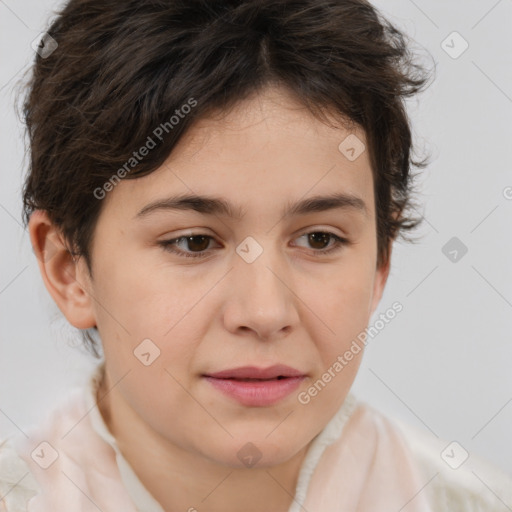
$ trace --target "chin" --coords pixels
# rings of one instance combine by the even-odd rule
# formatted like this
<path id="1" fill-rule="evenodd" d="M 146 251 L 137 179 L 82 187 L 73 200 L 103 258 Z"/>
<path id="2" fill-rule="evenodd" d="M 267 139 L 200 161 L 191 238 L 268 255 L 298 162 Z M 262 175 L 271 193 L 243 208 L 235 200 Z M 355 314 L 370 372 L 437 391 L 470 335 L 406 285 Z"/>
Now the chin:
<path id="1" fill-rule="evenodd" d="M 300 451 L 303 447 L 296 439 L 286 438 L 277 435 L 272 440 L 273 433 L 267 438 L 260 431 L 257 437 L 253 437 L 249 434 L 243 435 L 236 435 L 224 444 L 220 443 L 215 443 L 217 449 L 215 453 L 210 452 L 209 457 L 217 463 L 225 465 L 234 469 L 270 468 L 285 463 Z M 269 433 L 273 430 L 269 428 Z"/>

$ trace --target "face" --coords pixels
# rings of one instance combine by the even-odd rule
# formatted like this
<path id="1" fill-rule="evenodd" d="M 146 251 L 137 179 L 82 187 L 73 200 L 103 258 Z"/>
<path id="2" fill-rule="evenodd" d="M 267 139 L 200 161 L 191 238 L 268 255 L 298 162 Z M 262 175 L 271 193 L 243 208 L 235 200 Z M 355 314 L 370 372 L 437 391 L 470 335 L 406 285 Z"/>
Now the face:
<path id="1" fill-rule="evenodd" d="M 350 133 L 365 142 L 364 133 L 326 126 L 281 90 L 268 90 L 218 119 L 202 119 L 189 131 L 163 166 L 144 178 L 122 181 L 107 196 L 95 231 L 92 249 L 93 278 L 89 283 L 92 313 L 103 342 L 108 378 L 125 404 L 135 411 L 157 435 L 184 450 L 226 465 L 241 466 L 237 452 L 250 441 L 262 455 L 259 466 L 279 464 L 296 454 L 319 433 L 343 403 L 359 368 L 362 350 L 309 401 L 304 399 L 305 393 L 346 352 L 357 335 L 364 330 L 382 292 L 387 272 L 376 268 L 377 246 L 372 174 L 366 150 L 356 160 L 348 159 L 338 146 Z M 305 377 L 282 384 L 270 383 L 233 383 L 241 398 L 224 392 L 204 375 L 245 366 L 264 368 L 278 364 L 287 365 Z M 215 202 L 188 201 L 176 207 L 176 197 L 187 195 L 214 198 L 231 206 L 224 210 Z M 306 199 L 346 195 L 345 200 L 307 209 Z"/>

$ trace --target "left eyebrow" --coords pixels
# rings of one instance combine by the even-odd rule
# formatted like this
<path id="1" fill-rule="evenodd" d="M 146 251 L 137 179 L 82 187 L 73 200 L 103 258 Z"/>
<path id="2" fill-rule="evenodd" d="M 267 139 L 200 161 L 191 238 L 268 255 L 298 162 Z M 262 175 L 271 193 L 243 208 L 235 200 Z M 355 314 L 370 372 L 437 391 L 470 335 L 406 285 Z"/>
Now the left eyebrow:
<path id="1" fill-rule="evenodd" d="M 155 201 L 145 206 L 136 214 L 135 218 L 141 218 L 156 210 L 190 210 L 207 215 L 224 215 L 239 221 L 246 214 L 241 205 L 234 205 L 219 197 L 203 196 L 192 194 L 184 194 Z M 338 193 L 325 196 L 317 195 L 294 203 L 288 202 L 285 206 L 282 217 L 286 218 L 296 215 L 305 215 L 310 213 L 326 211 L 336 209 L 352 210 L 368 216 L 369 212 L 365 202 L 360 197 L 345 193 Z"/>
<path id="2" fill-rule="evenodd" d="M 368 216 L 369 212 L 367 207 L 363 199 L 352 194 L 342 193 L 337 193 L 332 195 L 322 196 L 315 196 L 293 203 L 288 202 L 282 217 L 286 218 L 295 215 L 305 215 L 310 213 L 326 211 L 336 209 L 352 210 Z"/>

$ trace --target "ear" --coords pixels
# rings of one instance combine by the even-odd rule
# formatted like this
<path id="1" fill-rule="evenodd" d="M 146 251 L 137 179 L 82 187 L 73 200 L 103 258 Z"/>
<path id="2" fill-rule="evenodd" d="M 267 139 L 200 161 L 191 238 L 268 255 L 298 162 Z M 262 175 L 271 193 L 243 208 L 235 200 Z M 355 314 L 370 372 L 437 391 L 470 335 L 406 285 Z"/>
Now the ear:
<path id="1" fill-rule="evenodd" d="M 59 308 L 71 325 L 81 330 L 96 326 L 91 294 L 90 296 L 91 282 L 89 273 L 83 258 L 74 259 L 68 248 L 60 231 L 54 226 L 46 212 L 41 210 L 36 210 L 31 214 L 28 226 L 32 248 L 38 260 L 38 264 L 45 286 Z"/>
<path id="2" fill-rule="evenodd" d="M 377 268 L 374 281 L 373 292 L 370 308 L 369 315 L 371 318 L 380 301 L 383 294 L 386 283 L 389 275 L 391 263 L 391 256 L 392 252 L 393 240 L 391 240 L 389 244 L 388 254 L 389 256 L 386 262 L 382 264 Z"/>

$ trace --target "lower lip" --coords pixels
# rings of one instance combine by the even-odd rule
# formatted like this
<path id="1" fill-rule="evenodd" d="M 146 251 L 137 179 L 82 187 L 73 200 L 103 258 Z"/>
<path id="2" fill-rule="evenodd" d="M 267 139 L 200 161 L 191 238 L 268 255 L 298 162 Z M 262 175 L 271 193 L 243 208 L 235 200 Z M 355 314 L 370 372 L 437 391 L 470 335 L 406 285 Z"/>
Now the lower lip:
<path id="1" fill-rule="evenodd" d="M 276 403 L 290 394 L 298 388 L 305 377 L 304 376 L 262 381 L 246 381 L 231 379 L 221 379 L 205 376 L 204 378 L 212 384 L 216 389 L 233 398 L 244 405 L 251 406 L 268 406 Z"/>

